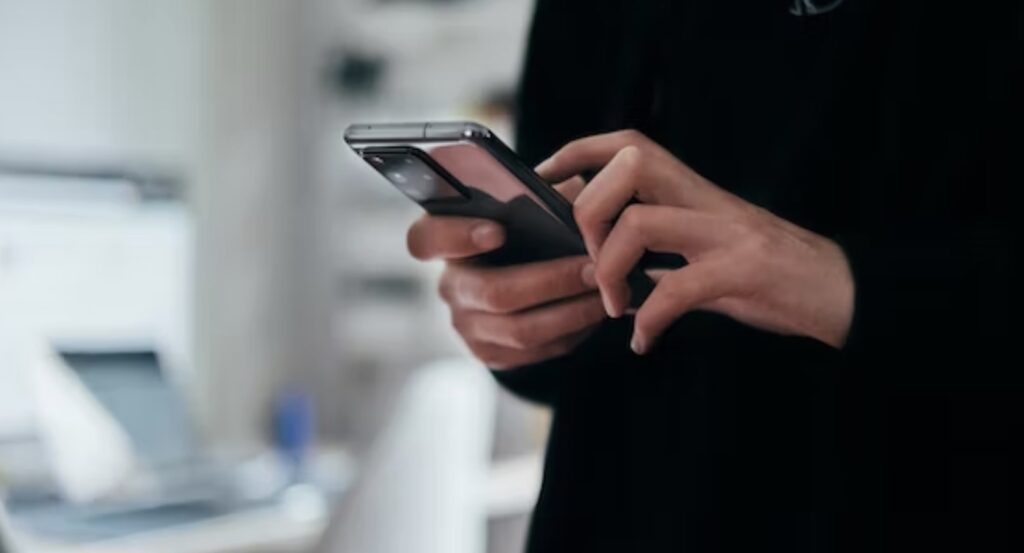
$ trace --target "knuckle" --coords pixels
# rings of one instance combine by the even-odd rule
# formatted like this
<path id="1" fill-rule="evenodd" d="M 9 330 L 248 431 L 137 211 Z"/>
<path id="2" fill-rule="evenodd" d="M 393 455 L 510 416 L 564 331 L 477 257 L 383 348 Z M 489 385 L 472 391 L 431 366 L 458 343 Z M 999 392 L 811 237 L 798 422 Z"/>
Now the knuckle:
<path id="1" fill-rule="evenodd" d="M 517 349 L 526 349 L 535 345 L 535 337 L 536 335 L 531 326 L 524 324 L 519 321 L 510 321 L 505 331 L 510 347 Z"/>
<path id="2" fill-rule="evenodd" d="M 480 360 L 488 367 L 495 370 L 505 370 L 513 368 L 517 365 L 514 360 L 506 356 L 491 354 Z"/>
<path id="3" fill-rule="evenodd" d="M 777 227 L 773 222 L 774 218 L 769 211 L 759 206 L 751 206 L 745 214 L 741 211 L 739 217 L 750 231 L 757 233 L 768 235 Z"/>
<path id="4" fill-rule="evenodd" d="M 623 137 L 629 142 L 635 144 L 643 142 L 647 139 L 645 135 L 641 132 L 633 128 L 629 128 L 621 131 Z"/>
<path id="5" fill-rule="evenodd" d="M 509 309 L 510 305 L 508 287 L 500 281 L 493 280 L 489 281 L 482 279 L 475 287 L 476 299 L 480 306 L 487 311 L 499 313 L 504 312 Z"/>
<path id="6" fill-rule="evenodd" d="M 722 227 L 726 236 L 732 237 L 734 239 L 738 238 L 742 241 L 749 237 L 753 226 L 745 219 L 736 217 L 725 218 Z"/>
<path id="7" fill-rule="evenodd" d="M 473 341 L 466 341 L 467 346 L 472 354 L 481 362 L 488 367 L 499 369 L 504 368 L 502 361 L 501 356 L 496 354 L 493 348 L 481 342 Z"/>
<path id="8" fill-rule="evenodd" d="M 618 277 L 609 265 L 598 262 L 595 268 L 594 277 L 599 286 L 603 289 L 609 288 L 617 282 Z"/>
<path id="9" fill-rule="evenodd" d="M 630 174 L 635 174 L 640 171 L 643 164 L 645 155 L 641 149 L 633 143 L 623 148 L 618 155 L 621 164 L 627 169 Z"/>
<path id="10" fill-rule="evenodd" d="M 566 156 L 565 149 L 566 151 L 567 146 L 561 149 L 550 155 L 546 162 L 548 164 L 555 167 L 560 167 L 564 164 L 564 160 Z"/>
<path id="11" fill-rule="evenodd" d="M 462 307 L 471 302 L 476 292 L 486 280 L 480 273 L 481 269 L 454 262 L 447 262 L 442 273 L 437 287 L 441 298 L 453 308 Z"/>
<path id="12" fill-rule="evenodd" d="M 770 231 L 763 225 L 755 223 L 746 227 L 745 234 L 743 241 L 743 248 L 746 254 L 755 258 L 762 258 L 766 256 L 770 256 L 775 245 Z"/>
<path id="13" fill-rule="evenodd" d="M 631 205 L 626 207 L 620 215 L 618 223 L 622 225 L 628 232 L 635 234 L 640 234 L 643 230 L 645 211 L 642 206 L 636 205 Z"/>
<path id="14" fill-rule="evenodd" d="M 580 146 L 580 142 L 578 138 L 566 144 L 551 155 L 548 160 L 549 164 L 555 167 L 563 167 L 575 156 Z"/>
<path id="15" fill-rule="evenodd" d="M 598 223 L 598 218 L 596 213 L 588 202 L 577 202 L 573 207 L 573 213 L 578 225 L 588 228 Z"/>
<path id="16" fill-rule="evenodd" d="M 496 358 L 489 358 L 485 359 L 481 359 L 482 363 L 488 368 L 500 371 L 505 370 L 512 368 L 512 364 L 500 359 Z"/>
<path id="17" fill-rule="evenodd" d="M 448 283 L 442 286 L 448 290 L 449 302 L 452 306 L 478 308 L 490 312 L 495 301 L 494 297 L 498 296 L 497 285 L 492 279 L 487 277 L 481 268 L 463 266 L 451 269 L 451 276 L 447 279 Z M 443 275 L 442 281 L 446 280 Z"/>
<path id="18" fill-rule="evenodd" d="M 587 141 L 587 137 L 580 137 L 572 140 L 567 143 L 556 153 L 554 157 L 563 156 L 567 154 L 571 154 L 576 152 L 586 145 Z"/>
<path id="19" fill-rule="evenodd" d="M 467 316 L 460 310 L 453 309 L 450 314 L 450 322 L 452 327 L 459 335 L 467 340 L 470 336 L 469 330 L 470 328 L 467 320 Z"/>
<path id="20" fill-rule="evenodd" d="M 449 266 L 444 269 L 438 282 L 437 289 L 438 296 L 446 303 L 450 305 L 454 302 L 454 291 L 455 287 L 453 282 L 456 278 L 453 268 Z"/>
<path id="21" fill-rule="evenodd" d="M 574 344 L 568 340 L 560 340 L 554 344 L 545 352 L 548 358 L 553 358 L 560 357 L 567 354 L 574 349 Z"/>

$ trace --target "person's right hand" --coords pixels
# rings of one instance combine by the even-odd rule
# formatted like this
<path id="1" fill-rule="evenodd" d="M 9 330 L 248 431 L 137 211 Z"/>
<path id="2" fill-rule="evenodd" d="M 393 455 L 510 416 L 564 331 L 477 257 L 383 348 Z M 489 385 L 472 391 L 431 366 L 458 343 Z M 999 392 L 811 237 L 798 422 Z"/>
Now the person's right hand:
<path id="1" fill-rule="evenodd" d="M 452 324 L 475 356 L 492 369 L 505 369 L 535 363 L 564 355 L 572 351 L 606 316 L 594 279 L 594 265 L 586 255 L 505 267 L 486 267 L 473 263 L 471 257 L 499 248 L 505 241 L 504 229 L 498 224 L 484 219 L 425 215 L 413 224 L 408 233 L 408 247 L 411 254 L 421 260 L 441 259 L 447 263 L 440 282 L 440 294 L 451 310 Z M 582 180 L 576 179 L 556 187 L 571 200 L 582 188 Z"/>

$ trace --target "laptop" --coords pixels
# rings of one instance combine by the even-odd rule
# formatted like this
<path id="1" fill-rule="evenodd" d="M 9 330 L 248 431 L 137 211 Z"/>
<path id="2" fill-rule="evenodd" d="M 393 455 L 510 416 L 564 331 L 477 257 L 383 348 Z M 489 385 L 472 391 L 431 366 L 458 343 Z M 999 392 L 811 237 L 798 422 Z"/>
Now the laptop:
<path id="1" fill-rule="evenodd" d="M 67 540 L 84 542 L 115 538 L 141 532 L 201 521 L 272 502 L 270 498 L 256 500 L 238 497 L 235 474 L 232 467 L 214 462 L 205 454 L 182 391 L 169 379 L 156 351 L 149 349 L 68 350 L 58 350 L 62 360 L 78 377 L 88 391 L 122 428 L 132 444 L 139 461 L 156 483 L 153 493 L 130 501 L 92 505 L 72 505 L 53 498 L 28 501 L 11 500 L 8 506 L 15 523 L 31 532 Z"/>

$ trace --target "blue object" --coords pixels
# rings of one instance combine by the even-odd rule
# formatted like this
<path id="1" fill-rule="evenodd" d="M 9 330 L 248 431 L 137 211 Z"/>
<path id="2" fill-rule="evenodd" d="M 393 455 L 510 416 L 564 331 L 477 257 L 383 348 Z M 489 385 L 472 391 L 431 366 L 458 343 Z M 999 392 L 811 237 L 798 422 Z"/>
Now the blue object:
<path id="1" fill-rule="evenodd" d="M 306 456 L 312 444 L 315 433 L 315 412 L 313 399 L 310 394 L 299 390 L 290 390 L 280 394 L 277 398 L 274 405 L 274 447 L 286 460 L 292 466 L 292 480 L 298 480 L 304 464 Z"/>

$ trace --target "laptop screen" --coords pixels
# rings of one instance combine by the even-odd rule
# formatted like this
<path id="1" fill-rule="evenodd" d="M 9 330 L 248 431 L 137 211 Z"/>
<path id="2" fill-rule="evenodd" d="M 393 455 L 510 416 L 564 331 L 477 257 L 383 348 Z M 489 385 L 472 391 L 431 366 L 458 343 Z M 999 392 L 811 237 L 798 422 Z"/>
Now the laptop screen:
<path id="1" fill-rule="evenodd" d="M 151 350 L 132 351 L 60 351 L 64 362 L 76 373 L 87 388 L 124 429 L 141 459 L 152 466 L 176 464 L 196 458 L 198 444 L 189 418 L 186 404 L 178 388 L 166 377 L 155 352 Z"/>

